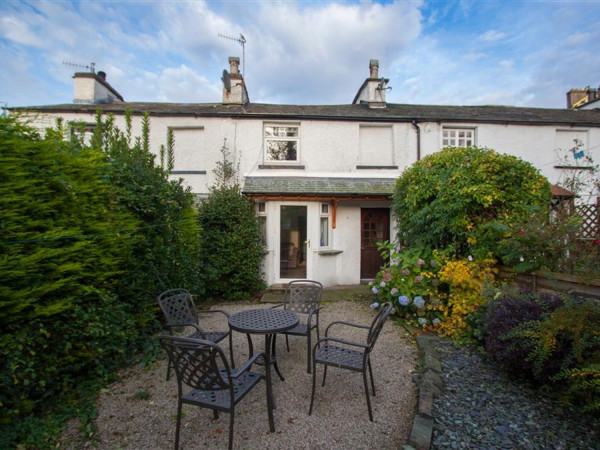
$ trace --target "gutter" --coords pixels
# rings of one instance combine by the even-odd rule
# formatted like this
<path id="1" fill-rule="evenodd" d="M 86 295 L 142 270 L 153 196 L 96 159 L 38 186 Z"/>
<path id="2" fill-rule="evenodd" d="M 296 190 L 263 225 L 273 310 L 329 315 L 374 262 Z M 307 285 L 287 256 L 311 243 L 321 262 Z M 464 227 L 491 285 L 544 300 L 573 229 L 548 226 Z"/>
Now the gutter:
<path id="1" fill-rule="evenodd" d="M 416 131 L 417 140 L 416 157 L 416 158 L 418 162 L 421 158 L 421 130 L 418 124 L 417 120 L 412 120 L 412 124 Z"/>

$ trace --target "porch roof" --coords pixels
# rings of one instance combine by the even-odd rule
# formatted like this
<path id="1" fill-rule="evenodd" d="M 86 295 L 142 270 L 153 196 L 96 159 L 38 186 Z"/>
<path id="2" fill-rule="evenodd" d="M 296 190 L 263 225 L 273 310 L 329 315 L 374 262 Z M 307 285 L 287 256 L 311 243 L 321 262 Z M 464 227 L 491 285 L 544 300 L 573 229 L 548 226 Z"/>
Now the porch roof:
<path id="1" fill-rule="evenodd" d="M 252 196 L 269 195 L 269 196 L 278 195 L 284 196 L 295 195 L 324 196 L 342 196 L 346 197 L 365 196 L 389 197 L 393 194 L 397 178 L 348 178 L 326 177 L 254 177 L 250 176 L 245 178 L 244 186 L 242 190 L 244 194 Z"/>

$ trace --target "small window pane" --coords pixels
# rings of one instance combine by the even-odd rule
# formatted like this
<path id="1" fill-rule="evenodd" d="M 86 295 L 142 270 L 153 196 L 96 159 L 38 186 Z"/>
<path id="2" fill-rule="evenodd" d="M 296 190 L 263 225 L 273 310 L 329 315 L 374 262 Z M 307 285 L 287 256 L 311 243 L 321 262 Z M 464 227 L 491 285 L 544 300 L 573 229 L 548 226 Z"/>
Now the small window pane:
<path id="1" fill-rule="evenodd" d="M 272 160 L 281 161 L 295 161 L 297 156 L 297 141 L 277 141 L 267 141 L 267 151 L 268 159 Z"/>
<path id="2" fill-rule="evenodd" d="M 266 209 L 265 207 L 265 203 L 258 203 L 258 212 L 263 213 L 264 213 Z"/>
<path id="3" fill-rule="evenodd" d="M 320 246 L 324 247 L 329 245 L 329 219 L 326 217 L 322 217 L 320 220 Z"/>
<path id="4" fill-rule="evenodd" d="M 261 244 L 265 247 L 267 246 L 267 227 L 266 216 L 259 216 L 258 219 L 259 223 L 260 235 Z"/>
<path id="5" fill-rule="evenodd" d="M 327 204 L 322 204 L 321 207 L 321 213 L 324 214 L 328 214 L 329 210 L 328 206 L 330 206 Z"/>

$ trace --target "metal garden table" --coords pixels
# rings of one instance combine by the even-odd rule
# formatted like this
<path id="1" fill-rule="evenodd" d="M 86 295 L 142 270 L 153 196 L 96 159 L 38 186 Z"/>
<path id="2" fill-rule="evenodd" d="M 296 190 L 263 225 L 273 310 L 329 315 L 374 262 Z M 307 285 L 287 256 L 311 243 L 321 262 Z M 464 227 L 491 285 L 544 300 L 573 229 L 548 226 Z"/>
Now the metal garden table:
<path id="1" fill-rule="evenodd" d="M 265 366 L 267 389 L 267 400 L 273 408 L 275 407 L 272 386 L 270 366 L 273 364 L 282 381 L 284 378 L 279 369 L 275 353 L 275 344 L 276 334 L 294 328 L 299 322 L 299 316 L 294 312 L 289 310 L 273 309 L 253 309 L 232 314 L 229 319 L 229 324 L 232 329 L 248 335 L 248 339 L 251 357 L 253 352 L 253 345 L 249 334 L 261 334 L 265 336 L 265 353 L 266 357 Z M 269 408 L 269 424 L 271 432 L 275 431 L 273 414 L 271 408 Z"/>

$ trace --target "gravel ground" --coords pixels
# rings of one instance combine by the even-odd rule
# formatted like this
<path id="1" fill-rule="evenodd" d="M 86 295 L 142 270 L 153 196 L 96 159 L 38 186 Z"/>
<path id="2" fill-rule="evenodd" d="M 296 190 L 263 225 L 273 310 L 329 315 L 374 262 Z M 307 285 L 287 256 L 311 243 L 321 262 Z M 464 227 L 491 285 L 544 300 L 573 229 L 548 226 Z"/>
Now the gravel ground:
<path id="1" fill-rule="evenodd" d="M 234 448 L 265 448 L 274 449 L 307 448 L 397 449 L 403 445 L 410 431 L 414 414 L 417 394 L 412 375 L 415 370 L 417 359 L 416 346 L 411 343 L 404 329 L 389 321 L 385 325 L 372 355 L 372 359 L 377 395 L 372 401 L 374 422 L 369 421 L 361 374 L 329 368 L 325 387 L 317 386 L 313 414 L 308 416 L 312 378 L 306 371 L 306 339 L 290 336 L 290 353 L 286 351 L 284 337 L 277 340 L 279 365 L 286 379 L 282 382 L 273 370 L 273 387 L 277 407 L 274 412 L 276 432 L 269 432 L 264 384 L 253 389 L 236 407 L 233 442 Z M 166 382 L 166 359 L 149 368 L 130 369 L 122 374 L 121 380 L 109 386 L 100 396 L 95 447 L 101 449 L 169 449 L 173 447 L 176 418 L 177 390 L 175 377 Z M 224 413 L 217 420 L 213 419 L 212 411 L 185 405 L 180 442 L 182 448 L 227 448 L 229 415 Z M 374 314 L 366 303 L 339 301 L 326 304 L 321 312 L 321 331 L 332 321 L 339 320 L 369 324 Z M 63 435 L 60 447 L 78 449 L 93 445 L 81 439 L 74 422 Z M 246 336 L 234 332 L 234 353 L 238 367 L 248 358 Z M 229 304 L 218 307 L 231 313 L 246 309 L 271 305 Z M 264 344 L 263 337 L 254 336 L 255 348 L 261 349 Z M 226 324 L 206 323 L 206 329 L 221 329 Z M 356 340 L 365 338 L 364 333 L 341 336 Z M 323 369 L 319 366 L 317 374 L 320 382 Z M 263 367 L 255 365 L 254 370 L 263 371 Z M 223 347 L 228 355 L 226 340 Z"/>
<path id="2" fill-rule="evenodd" d="M 441 396 L 435 399 L 433 407 L 434 424 L 432 449 L 569 449 L 600 449 L 600 421 L 562 407 L 534 390 L 517 383 L 500 372 L 472 347 L 457 347 L 447 340 L 442 340 L 438 346 L 442 366 L 445 389 Z"/>

